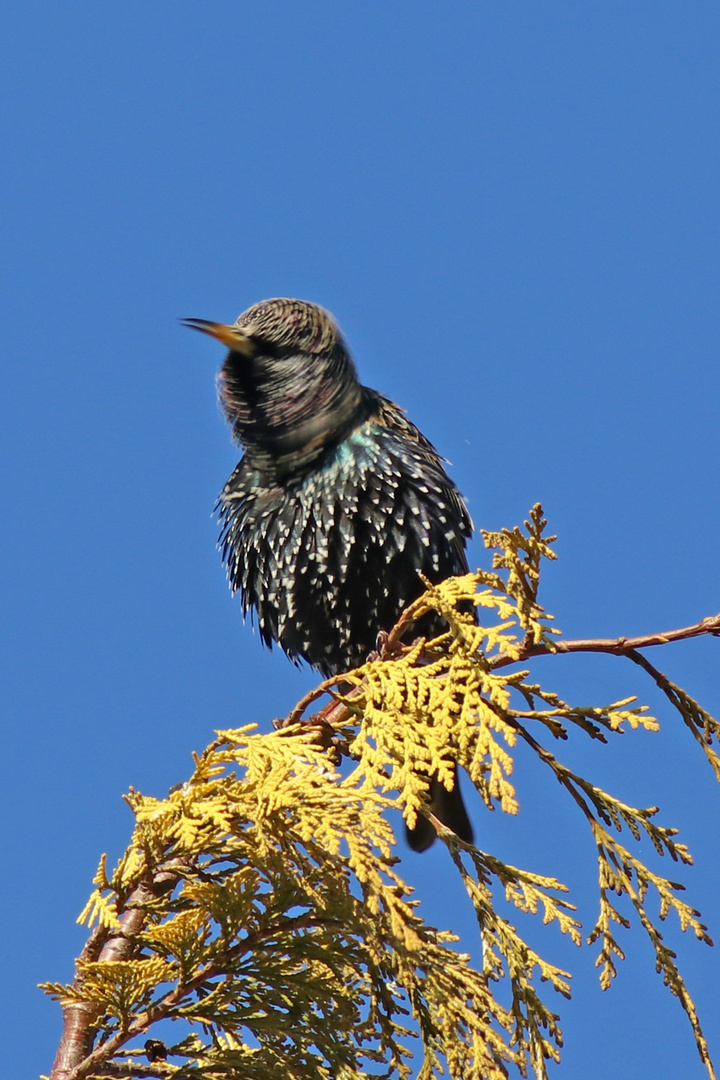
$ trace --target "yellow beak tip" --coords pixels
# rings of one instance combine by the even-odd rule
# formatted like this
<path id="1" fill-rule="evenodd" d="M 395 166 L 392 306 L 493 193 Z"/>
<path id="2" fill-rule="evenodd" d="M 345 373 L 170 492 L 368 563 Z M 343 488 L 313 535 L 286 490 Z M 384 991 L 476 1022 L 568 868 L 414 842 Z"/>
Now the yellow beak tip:
<path id="1" fill-rule="evenodd" d="M 255 350 L 250 338 L 245 332 L 237 327 L 197 318 L 181 319 L 181 325 L 205 333 L 221 342 L 234 352 L 238 352 L 244 355 L 252 355 Z"/>

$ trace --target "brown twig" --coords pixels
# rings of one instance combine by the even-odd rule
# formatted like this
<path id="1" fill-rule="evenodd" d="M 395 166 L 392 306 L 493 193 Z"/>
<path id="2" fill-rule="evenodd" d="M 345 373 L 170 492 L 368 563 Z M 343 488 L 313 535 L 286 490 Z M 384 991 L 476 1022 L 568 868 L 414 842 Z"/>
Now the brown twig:
<path id="1" fill-rule="evenodd" d="M 135 1062 L 107 1063 L 95 1072 L 96 1076 L 106 1077 L 110 1080 L 145 1080 L 145 1078 L 152 1078 L 152 1080 L 164 1080 L 176 1073 L 176 1068 L 172 1065 L 163 1063 L 151 1064 L 144 1064 Z"/>
<path id="2" fill-rule="evenodd" d="M 171 860 L 158 868 L 148 881 L 143 882 L 130 893 L 124 905 L 125 911 L 120 917 L 120 929 L 99 926 L 92 932 L 78 960 L 108 962 L 129 959 L 138 946 L 137 937 L 144 927 L 147 916 L 146 909 L 148 904 L 174 887 L 180 878 L 180 860 Z M 95 1033 L 93 1028 L 101 1012 L 94 1003 L 72 1002 L 63 1006 L 63 1028 L 60 1045 L 48 1080 L 74 1080 L 86 1075 L 82 1068 L 91 1056 Z M 73 982 L 74 989 L 82 991 L 82 974 L 78 973 Z"/>
<path id="3" fill-rule="evenodd" d="M 357 685 L 351 686 L 347 683 L 342 687 L 345 676 L 341 675 L 326 680 L 307 694 L 299 701 L 286 718 L 280 718 L 273 721 L 273 726 L 278 730 L 301 723 L 304 727 L 320 727 L 346 722 L 353 714 L 347 702 L 336 695 L 343 693 L 344 698 L 352 698 L 357 691 Z M 302 717 L 311 704 L 328 694 L 334 698 L 319 711 L 306 718 Z"/>
<path id="4" fill-rule="evenodd" d="M 312 690 L 307 693 L 295 706 L 286 718 L 282 718 L 274 721 L 274 727 L 281 729 L 299 723 L 307 708 L 326 694 L 330 694 L 340 681 L 336 676 L 325 680 Z M 314 716 L 323 716 L 336 703 L 332 702 Z"/>
<path id="5" fill-rule="evenodd" d="M 402 643 L 402 639 L 409 626 L 415 622 L 417 616 L 417 612 L 424 606 L 426 600 L 422 597 L 408 606 L 403 612 L 398 622 L 386 637 L 382 644 L 382 654 L 385 658 L 393 655 L 396 650 L 398 650 Z"/>
<path id="6" fill-rule="evenodd" d="M 600 652 L 615 655 L 629 655 L 640 649 L 674 642 L 708 634 L 720 636 L 720 614 L 704 618 L 694 625 L 663 632 L 630 638 L 598 639 L 555 640 L 550 644 L 543 643 L 532 645 L 522 651 L 520 661 L 538 656 L 559 653 L 582 652 Z M 491 663 L 491 668 L 499 668 L 518 662 L 515 658 L 501 657 Z"/>

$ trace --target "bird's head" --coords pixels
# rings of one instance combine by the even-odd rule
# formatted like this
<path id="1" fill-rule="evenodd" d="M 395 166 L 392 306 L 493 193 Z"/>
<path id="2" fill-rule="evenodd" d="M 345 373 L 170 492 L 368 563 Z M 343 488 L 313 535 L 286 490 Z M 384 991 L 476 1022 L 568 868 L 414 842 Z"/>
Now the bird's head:
<path id="1" fill-rule="evenodd" d="M 185 325 L 218 339 L 230 350 L 220 370 L 218 381 L 220 402 L 236 437 L 256 464 L 285 471 L 312 461 L 330 444 L 343 436 L 360 406 L 362 393 L 349 352 L 334 317 L 320 306 L 298 299 L 278 298 L 258 302 L 240 315 L 233 326 L 199 319 L 182 320 Z"/>
<path id="2" fill-rule="evenodd" d="M 286 298 L 275 298 L 257 303 L 241 314 L 233 326 L 200 319 L 185 319 L 182 324 L 216 337 L 232 351 L 246 357 L 254 357 L 258 355 L 291 357 L 303 355 L 312 356 L 328 356 L 340 349 L 347 351 L 338 326 L 331 314 L 320 306 L 301 300 Z"/>

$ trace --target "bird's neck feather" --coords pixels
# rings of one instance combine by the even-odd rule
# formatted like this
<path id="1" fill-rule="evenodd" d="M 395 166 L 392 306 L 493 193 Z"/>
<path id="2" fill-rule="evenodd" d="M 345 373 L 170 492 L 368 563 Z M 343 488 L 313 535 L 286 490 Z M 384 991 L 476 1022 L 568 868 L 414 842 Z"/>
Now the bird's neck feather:
<path id="1" fill-rule="evenodd" d="M 355 424 L 363 411 L 363 389 L 358 382 L 352 362 L 346 353 L 322 359 L 308 356 L 276 358 L 262 356 L 250 358 L 230 353 L 221 371 L 219 385 L 221 402 L 236 439 L 245 449 L 249 460 L 254 466 L 280 475 L 302 469 L 312 464 L 329 446 L 337 443 Z"/>

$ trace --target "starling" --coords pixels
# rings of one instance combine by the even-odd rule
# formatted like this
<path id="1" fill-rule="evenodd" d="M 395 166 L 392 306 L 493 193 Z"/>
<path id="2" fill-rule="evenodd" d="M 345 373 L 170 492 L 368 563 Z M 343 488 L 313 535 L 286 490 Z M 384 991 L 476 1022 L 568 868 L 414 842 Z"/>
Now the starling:
<path id="1" fill-rule="evenodd" d="M 404 608 L 424 591 L 418 570 L 433 582 L 468 571 L 464 548 L 473 526 L 465 504 L 433 446 L 394 403 L 359 382 L 351 356 L 334 318 L 319 306 L 295 299 L 277 298 L 257 303 L 239 316 L 234 326 L 194 319 L 184 323 L 219 339 L 230 349 L 218 377 L 220 404 L 244 455 L 217 500 L 221 525 L 220 547 L 232 589 L 240 593 L 243 612 L 254 614 L 264 645 L 278 644 L 293 661 L 305 660 L 326 678 L 362 664 L 376 645 L 378 632 L 392 628 Z M 433 813 L 465 841 L 472 842 L 472 830 L 456 780 L 452 792 L 433 779 L 430 796 Z M 407 834 L 411 848 L 422 851 L 434 841 L 435 829 L 425 817 Z M 418 633 L 442 632 L 443 624 L 430 614 Z"/>

